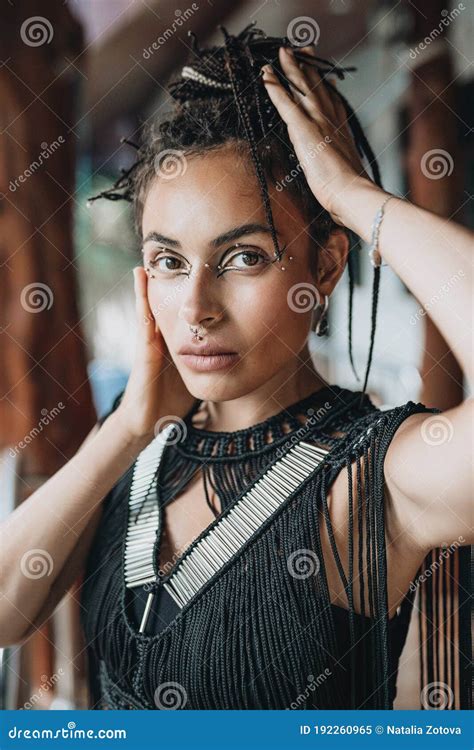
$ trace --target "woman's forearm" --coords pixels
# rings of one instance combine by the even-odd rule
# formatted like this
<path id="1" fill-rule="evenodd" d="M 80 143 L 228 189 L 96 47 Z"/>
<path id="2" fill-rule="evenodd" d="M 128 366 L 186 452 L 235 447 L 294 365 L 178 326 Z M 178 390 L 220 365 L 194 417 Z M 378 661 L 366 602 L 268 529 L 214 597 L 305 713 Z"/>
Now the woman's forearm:
<path id="1" fill-rule="evenodd" d="M 10 641 L 28 628 L 44 605 L 55 581 L 91 518 L 107 493 L 130 466 L 146 444 L 146 439 L 132 438 L 122 424 L 120 414 L 113 412 L 105 421 L 95 435 L 85 442 L 71 460 L 30 496 L 0 525 L 0 589 L 3 595 L 0 599 L 0 629 L 3 639 Z"/>
<path id="2" fill-rule="evenodd" d="M 467 377 L 473 378 L 472 333 L 473 292 L 472 266 L 474 245 L 474 234 L 469 230 L 453 222 L 440 217 L 405 200 L 393 197 L 386 204 L 379 234 L 379 250 L 384 262 L 388 264 L 407 286 L 425 310 L 429 310 L 431 318 L 445 338 Z M 388 194 L 367 179 L 358 179 L 340 191 L 336 210 L 344 224 L 370 244 L 375 215 Z"/>

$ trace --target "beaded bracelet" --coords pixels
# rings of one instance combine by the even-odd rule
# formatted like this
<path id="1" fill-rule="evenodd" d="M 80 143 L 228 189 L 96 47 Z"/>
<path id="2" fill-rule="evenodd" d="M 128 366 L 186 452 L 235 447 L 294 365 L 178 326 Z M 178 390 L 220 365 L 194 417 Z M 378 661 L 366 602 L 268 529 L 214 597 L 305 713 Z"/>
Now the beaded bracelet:
<path id="1" fill-rule="evenodd" d="M 371 264 L 375 267 L 388 264 L 382 262 L 382 258 L 378 249 L 380 228 L 384 214 L 384 209 L 387 202 L 395 196 L 390 194 L 386 198 L 379 209 L 374 219 L 372 230 L 371 244 L 368 252 Z"/>

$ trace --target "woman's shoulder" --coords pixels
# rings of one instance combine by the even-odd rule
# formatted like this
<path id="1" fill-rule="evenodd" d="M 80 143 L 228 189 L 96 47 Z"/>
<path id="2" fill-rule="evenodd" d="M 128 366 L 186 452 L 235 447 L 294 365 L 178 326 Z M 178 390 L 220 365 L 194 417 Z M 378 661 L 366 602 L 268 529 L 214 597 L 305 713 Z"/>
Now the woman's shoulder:
<path id="1" fill-rule="evenodd" d="M 310 427 L 307 438 L 308 442 L 318 443 L 329 449 L 335 458 L 340 459 L 351 455 L 355 456 L 366 449 L 377 447 L 379 451 L 385 452 L 400 425 L 408 418 L 415 414 L 439 413 L 440 409 L 410 400 L 397 405 L 376 405 L 372 396 L 361 391 L 332 385 L 333 395 L 323 403 L 315 397 L 314 407 L 307 423 Z"/>

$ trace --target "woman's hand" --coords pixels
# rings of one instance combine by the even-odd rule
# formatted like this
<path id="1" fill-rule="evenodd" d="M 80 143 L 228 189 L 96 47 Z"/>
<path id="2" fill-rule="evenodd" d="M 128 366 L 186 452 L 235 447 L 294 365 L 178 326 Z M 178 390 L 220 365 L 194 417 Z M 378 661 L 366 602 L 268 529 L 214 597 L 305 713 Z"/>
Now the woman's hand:
<path id="1" fill-rule="evenodd" d="M 145 437 L 151 440 L 171 421 L 184 417 L 196 400 L 188 391 L 170 355 L 166 344 L 149 305 L 147 291 L 148 278 L 143 267 L 133 268 L 137 321 L 137 334 L 134 364 L 123 396 L 116 413 L 128 432 L 133 437 Z"/>
<path id="2" fill-rule="evenodd" d="M 305 93 L 305 97 L 292 87 L 293 98 L 285 89 L 269 66 L 263 66 L 263 81 L 269 96 L 288 128 L 288 133 L 310 188 L 318 201 L 329 212 L 336 223 L 343 224 L 345 219 L 341 215 L 344 190 L 355 180 L 368 179 L 362 165 L 348 124 L 344 106 L 337 96 L 330 90 L 314 67 L 300 63 L 284 46 L 279 49 L 280 63 L 289 83 L 293 83 Z M 300 48 L 304 52 L 314 53 L 314 46 Z"/>

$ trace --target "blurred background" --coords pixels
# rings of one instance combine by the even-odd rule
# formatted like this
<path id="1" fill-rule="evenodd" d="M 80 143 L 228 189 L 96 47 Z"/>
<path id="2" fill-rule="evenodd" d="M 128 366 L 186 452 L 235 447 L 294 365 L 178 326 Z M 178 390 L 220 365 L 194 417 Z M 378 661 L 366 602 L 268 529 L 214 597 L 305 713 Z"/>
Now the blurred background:
<path id="1" fill-rule="evenodd" d="M 0 517 L 4 517 L 68 460 L 126 383 L 132 360 L 135 316 L 131 268 L 140 261 L 138 238 L 134 234 L 129 203 L 101 200 L 87 207 L 87 197 L 107 187 L 135 161 L 135 151 L 120 138 L 137 139 L 141 124 L 167 110 L 166 82 L 187 60 L 190 49 L 189 29 L 196 33 L 201 45 L 221 43 L 220 22 L 234 34 L 253 21 L 269 35 L 284 36 L 295 20 L 312 34 L 320 56 L 334 60 L 339 66 L 357 66 L 339 86 L 355 110 L 378 159 L 385 188 L 431 210 L 474 228 L 474 91 L 473 68 L 474 22 L 472 5 L 441 0 L 291 0 L 242 1 L 206 0 L 185 4 L 172 0 L 52 0 L 48 2 L 4 0 L 0 12 Z M 429 316 L 387 266 L 383 271 L 374 356 L 368 391 L 374 402 L 385 409 L 412 399 L 444 410 L 460 402 L 472 389 Z M 1 700 L 6 708 L 61 708 L 85 706 L 84 649 L 78 624 L 78 601 L 75 588 L 64 598 L 49 622 L 22 646 L 1 652 Z M 350 369 L 347 340 L 348 283 L 346 273 L 331 299 L 328 336 L 312 338 L 311 347 L 318 368 L 328 380 L 353 389 L 361 388 Z M 368 351 L 372 273 L 366 252 L 357 253 L 353 345 L 357 370 L 362 376 Z M 397 708 L 419 708 L 417 623 L 414 617 L 401 662 Z M 432 305 L 456 290 L 455 277 L 433 295 Z"/>

